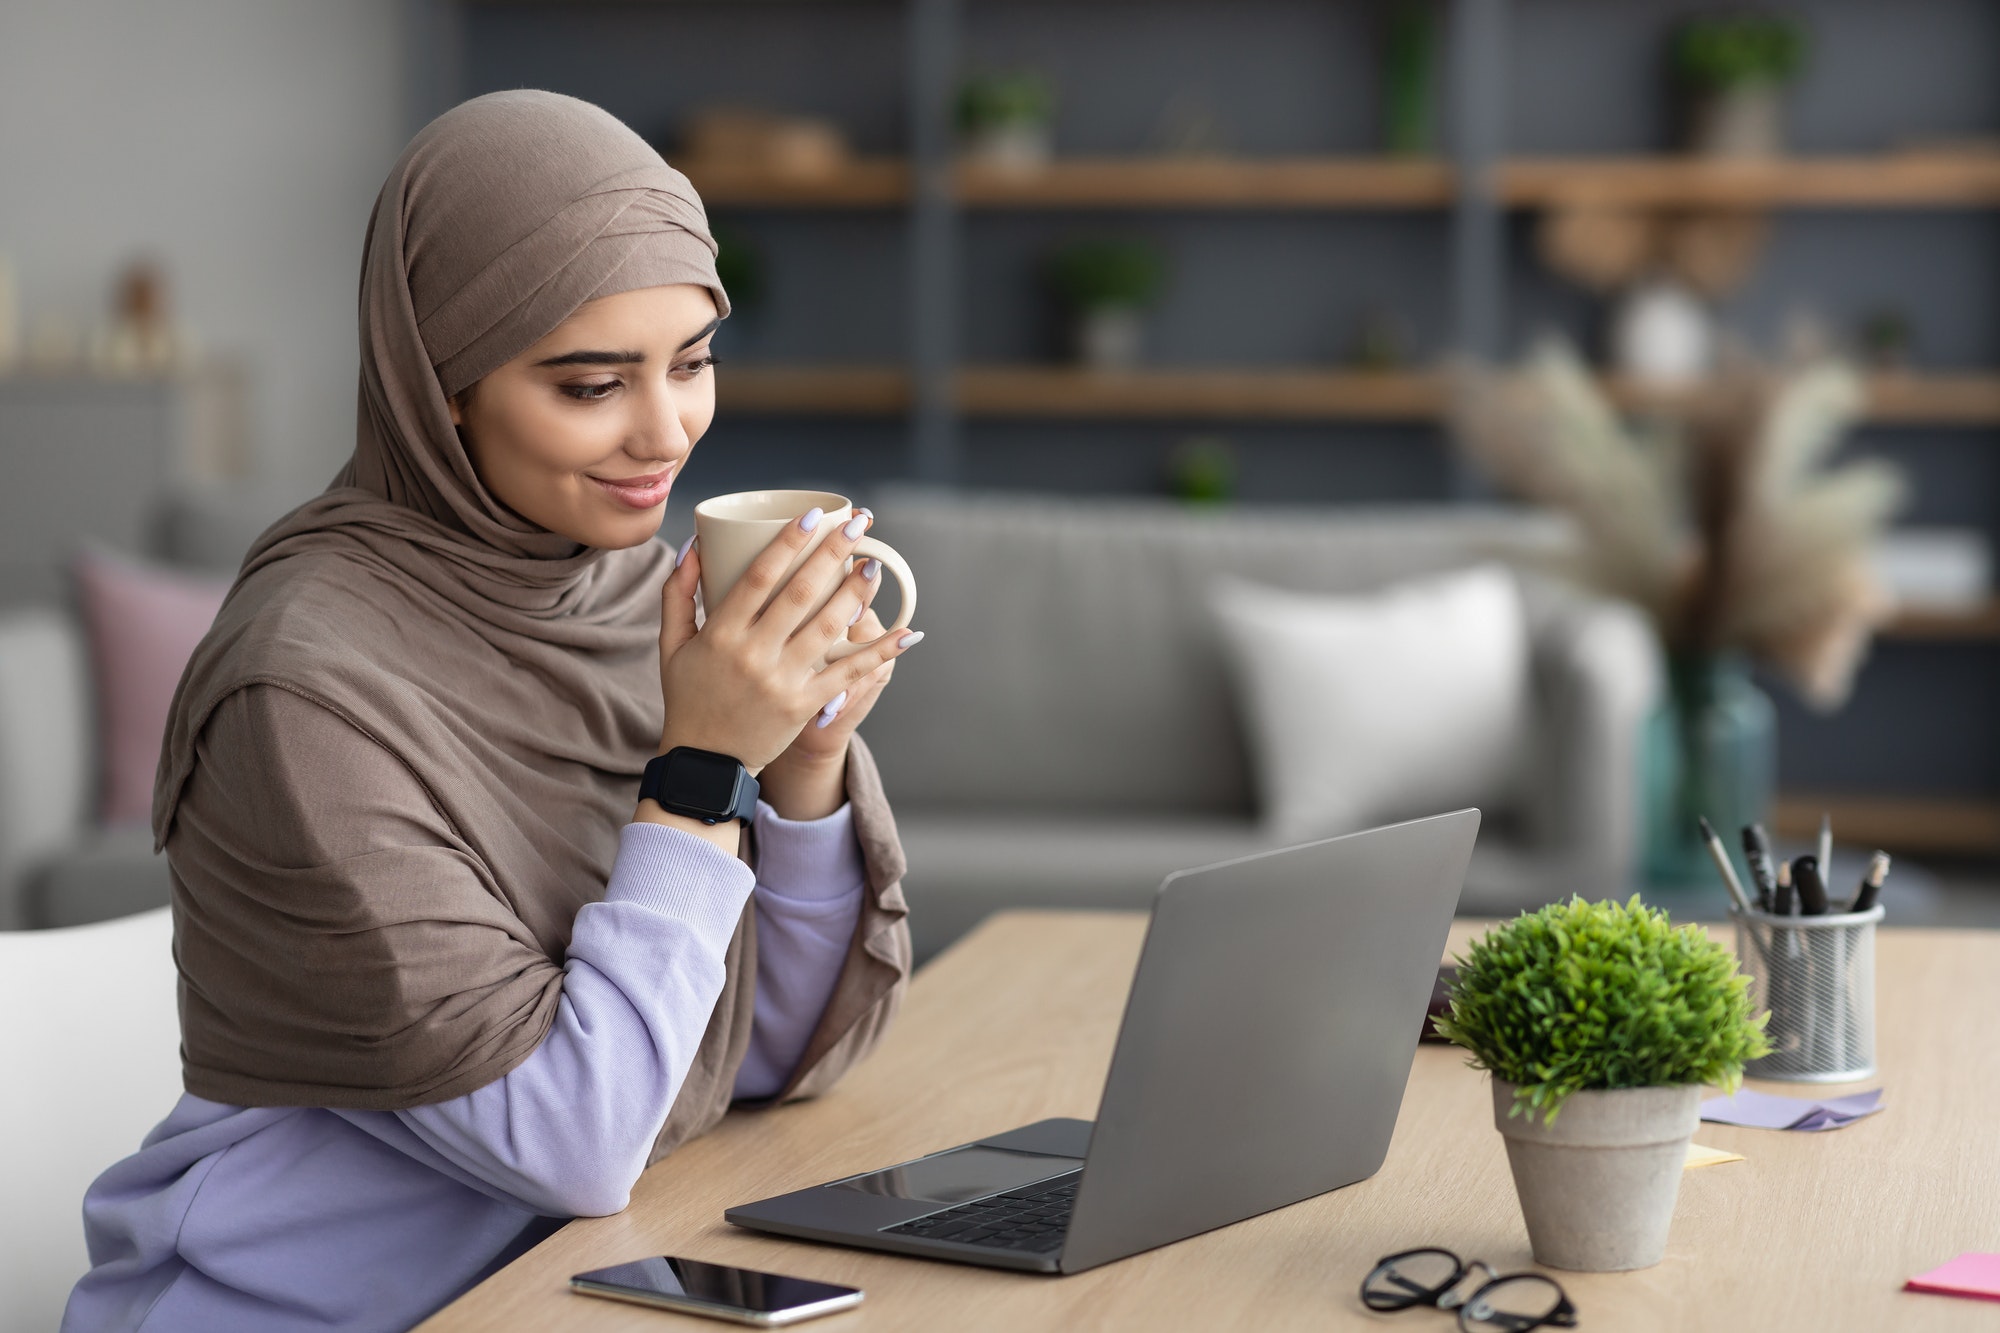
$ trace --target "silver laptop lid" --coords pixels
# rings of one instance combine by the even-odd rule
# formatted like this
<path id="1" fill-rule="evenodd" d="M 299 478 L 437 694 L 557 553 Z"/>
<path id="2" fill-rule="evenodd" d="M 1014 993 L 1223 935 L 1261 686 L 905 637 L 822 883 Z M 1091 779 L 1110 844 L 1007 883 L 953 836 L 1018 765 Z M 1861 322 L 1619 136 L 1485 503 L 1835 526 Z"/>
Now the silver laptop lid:
<path id="1" fill-rule="evenodd" d="M 1386 1155 L 1479 822 L 1479 811 L 1468 809 L 1173 874 L 1159 891 L 1099 1108 L 1062 1258 L 1062 1272 L 1075 1272 L 1305 1199 L 1373 1175 Z"/>

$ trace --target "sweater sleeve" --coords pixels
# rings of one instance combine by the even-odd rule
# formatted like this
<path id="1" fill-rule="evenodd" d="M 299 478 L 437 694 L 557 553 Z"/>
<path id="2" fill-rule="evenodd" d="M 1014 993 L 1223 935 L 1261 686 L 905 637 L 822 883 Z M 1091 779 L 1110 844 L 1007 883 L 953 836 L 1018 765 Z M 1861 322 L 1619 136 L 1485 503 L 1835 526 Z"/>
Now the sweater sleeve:
<path id="1" fill-rule="evenodd" d="M 782 1090 L 798 1065 L 841 976 L 863 906 L 865 870 L 848 803 L 824 819 L 789 821 L 760 801 L 755 823 L 756 870 L 757 968 L 754 1020 L 748 1048 L 733 1087 L 736 1098 L 767 1099 Z"/>
<path id="2" fill-rule="evenodd" d="M 752 888 L 749 867 L 689 834 L 657 824 L 626 825 L 605 898 L 578 911 L 555 1022 L 533 1054 L 505 1077 L 455 1099 L 394 1113 L 421 1141 L 460 1168 L 544 1215 L 606 1215 L 623 1209 L 693 1060 L 724 983 L 723 955 Z"/>

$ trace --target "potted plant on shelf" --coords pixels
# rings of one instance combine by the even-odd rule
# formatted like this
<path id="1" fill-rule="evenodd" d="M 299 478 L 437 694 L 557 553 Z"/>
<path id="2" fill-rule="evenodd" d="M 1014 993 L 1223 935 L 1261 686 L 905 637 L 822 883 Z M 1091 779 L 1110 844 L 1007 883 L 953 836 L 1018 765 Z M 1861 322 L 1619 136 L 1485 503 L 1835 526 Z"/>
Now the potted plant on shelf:
<path id="1" fill-rule="evenodd" d="M 1051 130 L 1055 105 L 1055 93 L 1047 78 L 1031 70 L 970 76 L 961 87 L 956 115 L 964 154 L 971 160 L 1008 170 L 1031 171 L 1046 165 L 1052 156 Z"/>
<path id="2" fill-rule="evenodd" d="M 1495 1122 L 1503 1137 L 1536 1262 L 1586 1272 L 1650 1267 L 1662 1258 L 1704 1084 L 1735 1090 L 1745 1061 L 1768 1053 L 1762 1029 L 1767 1015 L 1753 1016 L 1747 985 L 1734 957 L 1697 926 L 1673 927 L 1664 913 L 1646 907 L 1635 896 L 1627 905 L 1573 899 L 1506 922 L 1472 944 L 1458 964 L 1448 1013 L 1435 1020 L 1439 1033 L 1471 1053 L 1471 1065 L 1491 1072 Z"/>
<path id="3" fill-rule="evenodd" d="M 1695 17 L 1680 25 L 1671 44 L 1671 62 L 1677 79 L 1688 96 L 1689 146 L 1695 153 L 1724 157 L 1769 157 L 1783 152 L 1782 93 L 1802 68 L 1806 47 L 1805 33 L 1799 21 L 1775 14 L 1741 12 Z"/>
<path id="4" fill-rule="evenodd" d="M 1156 299 L 1165 279 L 1165 262 L 1156 247 L 1131 237 L 1077 240 L 1053 252 L 1049 262 L 1049 281 L 1071 317 L 1075 354 L 1082 365 L 1094 370 L 1128 370 L 1140 363 L 1142 346 L 1142 314 Z"/>
<path id="5" fill-rule="evenodd" d="M 1881 459 L 1831 460 L 1865 405 L 1865 387 L 1850 366 L 1824 357 L 1776 370 L 1736 363 L 1688 391 L 1639 401 L 1637 421 L 1628 423 L 1573 349 L 1553 340 L 1539 345 L 1518 373 L 1465 372 L 1456 377 L 1452 415 L 1456 439 L 1508 492 L 1568 512 L 1579 531 L 1576 570 L 1582 580 L 1638 606 L 1651 620 L 1667 662 L 1667 686 L 1645 736 L 1645 874 L 1653 885 L 1718 887 L 1695 827 L 1698 814 L 1728 831 L 1766 818 L 1776 771 L 1776 712 L 1750 675 L 1753 662 L 1787 678 L 1810 707 L 1829 712 L 1844 702 L 1873 633 L 1895 609 L 1875 567 L 1875 543 L 1905 490 L 1899 472 Z"/>

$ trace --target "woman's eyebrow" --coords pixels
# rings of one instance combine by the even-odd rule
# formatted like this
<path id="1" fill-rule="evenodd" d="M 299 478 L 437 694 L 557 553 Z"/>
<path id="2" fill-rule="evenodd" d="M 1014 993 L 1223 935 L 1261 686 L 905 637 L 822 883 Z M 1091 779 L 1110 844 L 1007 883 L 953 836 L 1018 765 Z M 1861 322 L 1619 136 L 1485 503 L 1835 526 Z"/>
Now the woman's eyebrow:
<path id="1" fill-rule="evenodd" d="M 618 365 L 639 364 L 645 361 L 645 354 L 640 351 L 594 350 L 579 350 L 544 359 L 534 364 L 538 367 L 552 367 L 576 365 Z"/>
<path id="2" fill-rule="evenodd" d="M 708 322 L 703 328 L 681 344 L 679 350 L 684 350 L 716 331 L 719 326 L 720 318 L 718 317 Z"/>

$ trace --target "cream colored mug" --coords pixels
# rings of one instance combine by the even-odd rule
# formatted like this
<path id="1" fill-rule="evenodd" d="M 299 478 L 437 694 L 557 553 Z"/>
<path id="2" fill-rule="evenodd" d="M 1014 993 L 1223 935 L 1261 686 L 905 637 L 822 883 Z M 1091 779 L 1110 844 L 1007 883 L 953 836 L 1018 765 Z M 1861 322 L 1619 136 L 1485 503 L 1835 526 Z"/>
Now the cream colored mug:
<path id="1" fill-rule="evenodd" d="M 764 490 L 730 494 L 705 500 L 695 507 L 695 526 L 700 559 L 700 582 L 704 607 L 716 608 L 753 562 L 785 527 L 816 506 L 824 513 L 808 543 L 776 584 L 781 590 L 826 536 L 853 517 L 851 500 L 835 493 L 806 490 Z M 898 552 L 879 540 L 864 535 L 853 549 L 857 558 L 874 558 L 897 579 L 901 596 L 898 616 L 889 631 L 904 629 L 911 623 L 916 602 L 916 584 L 907 562 Z M 865 645 L 850 640 L 839 643 L 827 653 L 826 660 L 835 660 L 857 651 Z"/>

